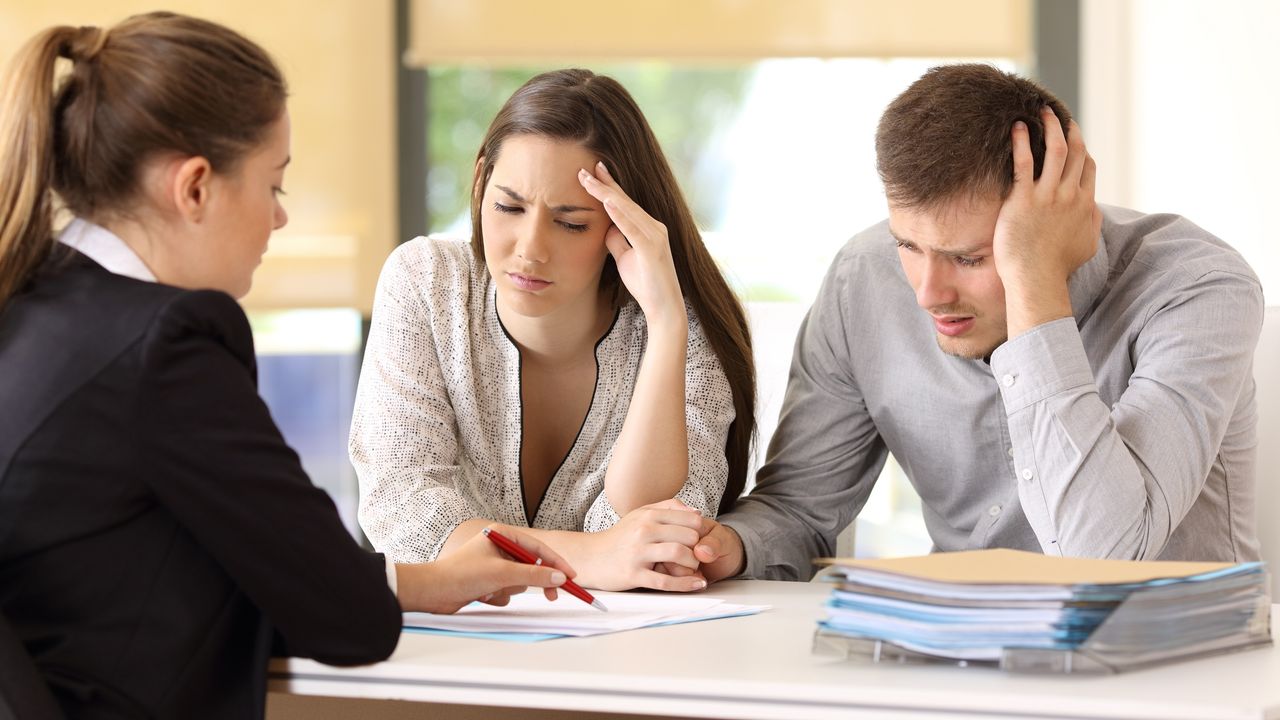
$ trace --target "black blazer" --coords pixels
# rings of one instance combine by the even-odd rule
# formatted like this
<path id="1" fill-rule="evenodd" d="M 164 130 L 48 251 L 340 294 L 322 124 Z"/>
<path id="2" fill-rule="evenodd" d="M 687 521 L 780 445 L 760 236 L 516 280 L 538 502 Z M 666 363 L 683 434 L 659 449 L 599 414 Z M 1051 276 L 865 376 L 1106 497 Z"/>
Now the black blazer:
<path id="1" fill-rule="evenodd" d="M 238 303 L 219 291 L 188 291 L 115 275 L 60 245 L 59 256 L 0 311 L 0 614 L 6 617 L 69 717 L 257 718 L 264 715 L 266 666 L 273 650 L 338 665 L 371 663 L 390 655 L 400 635 L 399 605 L 386 584 L 383 556 L 362 551 L 345 530 L 329 496 L 311 484 L 256 393 L 256 369 L 250 328 Z"/>

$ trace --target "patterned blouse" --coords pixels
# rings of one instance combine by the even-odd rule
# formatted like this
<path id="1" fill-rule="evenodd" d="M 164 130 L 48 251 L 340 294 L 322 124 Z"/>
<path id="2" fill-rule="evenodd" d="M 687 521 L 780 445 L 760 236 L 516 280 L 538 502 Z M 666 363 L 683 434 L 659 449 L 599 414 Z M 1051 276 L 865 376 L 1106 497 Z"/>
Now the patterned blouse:
<path id="1" fill-rule="evenodd" d="M 455 528 L 467 519 L 484 518 L 516 526 L 527 526 L 521 475 L 522 406 L 519 351 L 500 324 L 496 308 L 495 286 L 486 268 L 475 259 L 468 241 L 420 237 L 394 250 L 380 275 L 348 447 L 360 481 L 359 521 L 375 548 L 398 562 L 432 561 Z M 646 322 L 634 299 L 621 308 L 610 331 L 596 346 L 597 380 L 589 411 L 570 451 L 548 485 L 530 525 L 535 528 L 595 532 L 612 526 L 620 519 L 603 492 L 606 471 L 625 419 L 647 338 Z M 729 383 L 691 308 L 687 306 L 689 325 L 685 379 L 689 477 L 675 497 L 713 518 L 727 481 L 726 438 L 734 413 Z"/>

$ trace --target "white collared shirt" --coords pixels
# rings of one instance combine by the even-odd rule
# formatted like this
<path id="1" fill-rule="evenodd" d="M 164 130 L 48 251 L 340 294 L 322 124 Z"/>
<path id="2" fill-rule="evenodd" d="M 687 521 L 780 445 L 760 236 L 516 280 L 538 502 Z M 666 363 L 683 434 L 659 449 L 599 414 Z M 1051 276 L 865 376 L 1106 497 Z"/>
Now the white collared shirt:
<path id="1" fill-rule="evenodd" d="M 142 260 L 124 240 L 105 228 L 82 218 L 74 218 L 58 236 L 58 241 L 75 249 L 112 273 L 148 282 L 157 282 L 156 277 Z"/>
<path id="2" fill-rule="evenodd" d="M 58 241 L 80 252 L 111 273 L 148 282 L 158 282 L 153 272 L 130 246 L 122 239 L 107 229 L 90 221 L 76 217 L 59 234 Z M 398 593 L 396 567 L 390 556 L 385 556 L 387 582 L 394 595 Z"/>

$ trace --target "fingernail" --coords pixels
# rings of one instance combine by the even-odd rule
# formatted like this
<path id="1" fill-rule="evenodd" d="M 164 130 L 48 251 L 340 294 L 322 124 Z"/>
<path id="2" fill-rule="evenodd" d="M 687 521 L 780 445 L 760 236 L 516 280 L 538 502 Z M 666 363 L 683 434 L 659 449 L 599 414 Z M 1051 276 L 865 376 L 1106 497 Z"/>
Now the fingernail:
<path id="1" fill-rule="evenodd" d="M 562 585 L 567 579 L 564 573 L 558 571 L 554 571 L 551 576 L 551 580 L 554 585 Z"/>
<path id="2" fill-rule="evenodd" d="M 1014 128 L 1017 130 L 1026 130 L 1026 124 L 1021 120 L 1015 122 Z"/>
<path id="3" fill-rule="evenodd" d="M 699 580 L 696 584 L 696 589 L 705 589 L 707 586 L 707 582 L 704 580 Z"/>
<path id="4" fill-rule="evenodd" d="M 602 161 L 598 161 L 597 163 L 597 167 L 607 173 L 608 173 L 608 169 Z"/>
<path id="5" fill-rule="evenodd" d="M 701 552 L 706 555 L 711 555 L 712 553 L 711 549 L 707 546 L 703 544 L 698 544 L 695 549 Z"/>
<path id="6" fill-rule="evenodd" d="M 586 170 L 584 169 L 580 169 L 579 172 L 579 177 L 582 178 L 590 177 L 590 173 Z"/>

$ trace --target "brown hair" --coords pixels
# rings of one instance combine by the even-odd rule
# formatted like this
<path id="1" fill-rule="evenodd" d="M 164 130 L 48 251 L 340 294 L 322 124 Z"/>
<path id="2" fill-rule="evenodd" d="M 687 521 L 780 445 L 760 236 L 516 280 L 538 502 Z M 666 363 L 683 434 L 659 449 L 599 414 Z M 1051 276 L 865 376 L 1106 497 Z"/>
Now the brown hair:
<path id="1" fill-rule="evenodd" d="M 701 321 L 703 330 L 727 377 L 732 390 L 735 418 L 730 428 L 725 450 L 729 468 L 728 483 L 720 504 L 720 513 L 729 510 L 743 490 L 755 428 L 755 375 L 749 328 L 741 305 L 705 247 L 693 217 L 656 138 L 634 99 L 618 81 L 579 68 L 540 73 L 516 91 L 496 115 L 479 149 L 471 203 L 472 246 L 478 260 L 483 261 L 481 199 L 505 140 L 513 135 L 529 134 L 578 143 L 601 159 L 617 182 L 639 206 L 667 227 L 679 287 Z M 601 282 L 624 300 L 628 298 L 611 255 L 607 259 Z"/>
<path id="2" fill-rule="evenodd" d="M 931 68 L 888 106 L 879 123 L 876 135 L 877 167 L 890 203 L 900 207 L 932 209 L 959 198 L 1007 197 L 1013 182 L 1011 132 L 1014 122 L 1022 120 L 1029 130 L 1036 179 L 1042 171 L 1045 151 L 1044 129 L 1040 111 L 1046 105 L 1052 108 L 1066 130 L 1071 117 L 1069 110 L 1051 92 L 1032 81 L 984 64 L 956 64 Z"/>
<path id="3" fill-rule="evenodd" d="M 264 139 L 270 127 L 282 114 L 287 90 L 281 73 L 264 50 L 238 33 L 211 22 L 169 13 L 157 12 L 131 17 L 109 29 L 62 26 L 46 29 L 26 43 L 13 61 L 0 102 L 0 308 L 25 284 L 53 247 L 53 216 L 57 200 L 76 215 L 92 219 L 127 210 L 136 197 L 140 166 L 163 152 L 205 157 L 216 172 L 233 173 L 239 160 Z M 59 84 L 54 81 L 57 59 L 71 59 L 72 69 Z"/>

